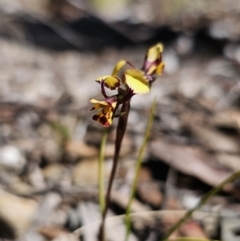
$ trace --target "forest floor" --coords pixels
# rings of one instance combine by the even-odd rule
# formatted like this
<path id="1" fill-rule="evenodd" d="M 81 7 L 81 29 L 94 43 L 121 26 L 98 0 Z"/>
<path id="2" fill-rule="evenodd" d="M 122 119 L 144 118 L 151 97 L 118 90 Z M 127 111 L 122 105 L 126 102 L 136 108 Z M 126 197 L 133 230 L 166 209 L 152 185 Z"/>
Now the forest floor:
<path id="1" fill-rule="evenodd" d="M 97 178 L 99 147 L 104 128 L 92 120 L 90 98 L 101 98 L 99 85 L 94 81 L 97 77 L 110 74 L 114 65 L 121 59 L 126 59 L 141 67 L 145 52 L 152 42 L 156 40 L 161 41 L 161 32 L 148 42 L 141 42 L 139 37 L 140 44 L 128 44 L 126 40 L 132 40 L 131 31 L 124 41 L 124 46 L 96 47 L 99 51 L 82 51 L 87 42 L 80 42 L 81 46 L 66 47 L 59 39 L 59 49 L 43 46 L 45 42 L 54 44 L 55 39 L 37 39 L 45 29 L 42 25 L 31 20 L 20 17 L 19 22 L 14 20 L 2 25 L 0 41 L 0 240 L 79 240 L 72 232 L 84 226 L 77 234 L 84 233 L 84 240 L 91 241 L 96 239 L 99 222 L 101 218 L 98 200 L 98 185 Z M 239 146 L 240 120 L 240 87 L 239 80 L 240 46 L 238 42 L 239 36 L 234 24 L 238 9 L 234 12 L 230 0 L 224 19 L 217 16 L 211 18 L 212 11 L 210 7 L 204 12 L 195 15 L 194 22 L 187 11 L 179 17 L 181 22 L 169 21 L 169 15 L 163 16 L 164 22 L 154 18 L 155 23 L 169 28 L 168 37 L 163 36 L 164 47 L 163 60 L 166 66 L 163 75 L 157 78 L 152 86 L 151 93 L 147 95 L 137 95 L 133 97 L 126 134 L 123 141 L 120 160 L 111 198 L 108 229 L 109 240 L 124 240 L 125 231 L 120 215 L 124 215 L 135 170 L 136 160 L 146 127 L 152 101 L 157 97 L 157 105 L 152 128 L 138 182 L 136 196 L 133 203 L 132 210 L 136 218 L 129 240 L 159 240 L 169 227 L 188 209 L 193 208 L 207 191 L 216 186 L 233 173 L 240 170 L 240 150 Z M 225 186 L 223 190 L 202 206 L 200 210 L 171 237 L 175 238 L 185 236 L 220 239 L 231 241 L 239 240 L 240 228 L 240 184 L 238 180 Z M 114 154 L 115 121 L 108 137 L 105 152 L 105 183 L 107 184 Z M 223 11 L 226 1 L 221 1 L 222 7 L 219 11 Z M 34 35 L 30 29 L 29 25 L 35 26 Z M 60 37 L 64 40 L 64 33 L 60 28 Z M 4 19 L 8 19 L 10 15 L 3 13 Z M 53 29 L 57 26 L 49 22 L 49 26 Z M 121 33 L 125 35 L 126 25 Z M 13 35 L 5 34 L 9 31 Z"/>

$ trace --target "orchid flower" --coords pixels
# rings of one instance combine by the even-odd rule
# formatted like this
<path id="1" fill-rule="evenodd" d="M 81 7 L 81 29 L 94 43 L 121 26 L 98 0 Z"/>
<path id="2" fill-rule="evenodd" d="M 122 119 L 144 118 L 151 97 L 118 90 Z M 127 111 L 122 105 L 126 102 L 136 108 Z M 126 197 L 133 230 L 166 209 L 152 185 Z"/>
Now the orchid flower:
<path id="1" fill-rule="evenodd" d="M 94 104 L 92 110 L 101 109 L 98 113 L 93 116 L 93 120 L 94 120 L 100 123 L 105 127 L 109 127 L 112 123 L 112 118 L 117 117 L 125 113 L 116 114 L 118 106 L 129 100 L 136 94 L 149 94 L 151 85 L 157 75 L 161 75 L 164 68 L 164 64 L 162 60 L 163 45 L 160 43 L 150 48 L 149 48 L 146 54 L 142 69 L 141 70 L 137 69 L 129 62 L 125 60 L 119 61 L 114 68 L 111 75 L 108 75 L 97 78 L 96 80 L 101 86 L 102 95 L 103 95 L 105 99 L 100 101 L 93 99 L 89 101 Z M 109 97 L 106 93 L 105 88 L 112 90 L 117 90 L 118 93 Z M 130 66 L 126 70 L 121 73 L 122 69 L 127 66 Z"/>

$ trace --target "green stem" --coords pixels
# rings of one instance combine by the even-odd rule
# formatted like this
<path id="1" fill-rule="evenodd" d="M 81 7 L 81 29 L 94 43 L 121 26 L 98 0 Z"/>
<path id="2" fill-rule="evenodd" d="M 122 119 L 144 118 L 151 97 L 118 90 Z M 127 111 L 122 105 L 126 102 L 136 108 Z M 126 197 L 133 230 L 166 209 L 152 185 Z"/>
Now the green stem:
<path id="1" fill-rule="evenodd" d="M 103 213 L 105 207 L 104 190 L 104 155 L 106 143 L 107 138 L 108 134 L 108 129 L 105 129 L 105 130 L 102 137 L 100 146 L 99 159 L 98 175 L 99 193 L 99 201 L 101 213 Z"/>
<path id="2" fill-rule="evenodd" d="M 126 226 L 126 233 L 125 240 L 127 241 L 128 237 L 130 233 L 131 225 L 130 214 L 131 206 L 135 196 L 137 183 L 141 166 L 144 152 L 145 150 L 152 126 L 154 115 L 156 104 L 156 98 L 154 98 L 151 109 L 150 114 L 147 125 L 142 144 L 138 154 L 137 161 L 136 169 L 134 178 L 131 189 L 130 193 L 130 197 L 127 205 L 126 214 L 126 220 L 125 218 Z"/>
<path id="3" fill-rule="evenodd" d="M 218 240 L 206 239 L 202 238 L 188 237 L 180 237 L 180 238 L 168 240 L 166 241 L 220 241 Z"/>
<path id="4" fill-rule="evenodd" d="M 227 178 L 216 187 L 213 188 L 201 198 L 200 202 L 193 208 L 187 211 L 183 218 L 182 218 L 175 224 L 171 227 L 163 238 L 164 239 L 160 239 L 163 241 L 168 239 L 172 233 L 176 231 L 193 213 L 195 211 L 208 201 L 211 197 L 218 193 L 227 183 L 231 182 L 237 178 L 240 177 L 240 171 L 238 171 L 234 173 Z"/>

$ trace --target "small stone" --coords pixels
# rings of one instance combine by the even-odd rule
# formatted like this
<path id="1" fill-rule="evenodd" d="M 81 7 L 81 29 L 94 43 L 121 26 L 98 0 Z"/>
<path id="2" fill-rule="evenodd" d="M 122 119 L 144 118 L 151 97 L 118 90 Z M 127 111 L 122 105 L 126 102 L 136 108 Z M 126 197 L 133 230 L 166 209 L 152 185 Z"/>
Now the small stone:
<path id="1" fill-rule="evenodd" d="M 40 227 L 38 231 L 39 231 L 39 233 L 48 239 L 51 239 L 59 237 L 60 235 L 69 233 L 66 229 L 55 226 L 42 226 L 44 227 Z"/>
<path id="2" fill-rule="evenodd" d="M 43 170 L 43 175 L 45 179 L 49 182 L 51 182 L 55 183 L 60 181 L 66 173 L 67 170 L 66 169 L 63 165 L 56 163 L 52 164 L 50 164 L 46 166 Z"/>
<path id="3" fill-rule="evenodd" d="M 2 166 L 8 169 L 18 171 L 18 172 L 21 171 L 26 163 L 26 159 L 16 147 L 8 145 L 1 147 L 0 150 L 0 166 Z"/>
<path id="4" fill-rule="evenodd" d="M 94 158 L 92 159 L 85 159 L 79 162 L 74 168 L 72 176 L 73 176 L 73 182 L 77 185 L 83 186 L 90 185 L 95 185 L 97 184 L 98 172 L 98 159 Z M 104 178 L 108 178 L 109 174 L 109 173 L 105 168 Z"/>
<path id="5" fill-rule="evenodd" d="M 76 158 L 85 157 L 83 158 L 89 157 L 93 157 L 98 155 L 98 151 L 95 147 L 87 145 L 87 144 L 81 141 L 69 141 L 66 145 L 65 147 L 67 152 L 73 157 Z"/>
<path id="6" fill-rule="evenodd" d="M 183 197 L 182 198 L 182 202 L 183 206 L 187 209 L 191 209 L 196 207 L 199 203 L 200 199 L 200 197 L 193 193 L 189 193 L 191 192 L 187 193 L 184 193 Z"/>
<path id="7" fill-rule="evenodd" d="M 37 166 L 36 166 L 31 170 L 32 171 L 28 173 L 28 179 L 32 186 L 37 190 L 42 190 L 46 188 L 46 184 L 43 176 L 42 170 Z"/>
<path id="8" fill-rule="evenodd" d="M 4 220 L 5 221 L 9 224 L 13 231 L 13 236 L 17 237 L 24 234 L 31 223 L 37 210 L 38 206 L 36 202 L 30 199 L 19 197 L 16 196 L 1 190 L 0 191 L 0 219 Z"/>
<path id="9" fill-rule="evenodd" d="M 34 188 L 28 184 L 22 181 L 18 178 L 17 177 L 15 181 L 14 179 L 14 182 L 9 185 L 11 191 L 18 195 L 30 195 L 34 192 Z"/>

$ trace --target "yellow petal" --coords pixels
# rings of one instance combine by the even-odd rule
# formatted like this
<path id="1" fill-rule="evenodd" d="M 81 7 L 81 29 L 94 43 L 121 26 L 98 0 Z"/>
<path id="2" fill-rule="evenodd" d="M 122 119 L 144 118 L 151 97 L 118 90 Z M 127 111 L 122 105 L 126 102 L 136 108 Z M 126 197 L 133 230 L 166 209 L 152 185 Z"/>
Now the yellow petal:
<path id="1" fill-rule="evenodd" d="M 100 83 L 108 77 L 110 76 L 102 76 L 98 78 L 95 80 L 95 81 L 99 83 Z"/>
<path id="2" fill-rule="evenodd" d="M 126 71 L 124 75 L 125 79 L 124 77 L 125 83 L 135 92 L 133 93 L 140 94 L 146 94 L 150 92 L 150 89 L 149 82 L 145 76 L 144 75 L 142 71 L 130 69 Z"/>
<path id="3" fill-rule="evenodd" d="M 151 66 L 146 73 L 148 75 L 149 75 L 153 74 L 156 70 L 157 68 L 155 64 Z"/>
<path id="4" fill-rule="evenodd" d="M 153 62 L 160 58 L 161 54 L 163 51 L 163 45 L 159 43 L 158 44 L 150 48 L 149 49 L 147 53 L 147 61 L 152 62 Z"/>
<path id="5" fill-rule="evenodd" d="M 120 86 L 120 82 L 121 82 L 119 78 L 118 77 L 110 76 L 103 76 L 101 77 L 97 79 L 96 78 L 96 82 L 101 83 L 103 80 L 104 82 L 104 86 L 112 90 L 113 90 Z"/>
<path id="6" fill-rule="evenodd" d="M 120 86 L 120 82 L 121 82 L 119 78 L 117 77 L 110 76 L 106 78 L 104 82 L 104 86 L 105 86 L 110 89 L 113 90 Z"/>
<path id="7" fill-rule="evenodd" d="M 99 101 L 95 99 L 90 99 L 90 102 L 93 103 L 99 103 L 103 105 L 108 105 L 106 101 Z"/>
<path id="8" fill-rule="evenodd" d="M 122 60 L 118 62 L 115 66 L 112 73 L 112 76 L 117 76 L 119 71 L 120 71 L 121 68 L 125 65 L 127 61 L 123 60 Z"/>
<path id="9" fill-rule="evenodd" d="M 91 99 L 90 102 L 94 104 L 94 108 L 93 106 L 91 110 L 93 110 L 103 108 L 109 105 L 108 104 L 108 103 L 104 101 L 99 101 L 95 99 Z"/>
<path id="10" fill-rule="evenodd" d="M 157 75 L 161 75 L 165 66 L 166 65 L 162 62 L 157 66 L 156 71 L 156 73 Z"/>
<path id="11" fill-rule="evenodd" d="M 164 62 L 163 64 L 162 59 L 163 45 L 159 43 L 153 46 L 154 47 L 149 48 L 146 54 L 144 62 L 142 69 L 146 75 L 155 75 L 153 74 L 161 75 L 164 67 Z"/>

